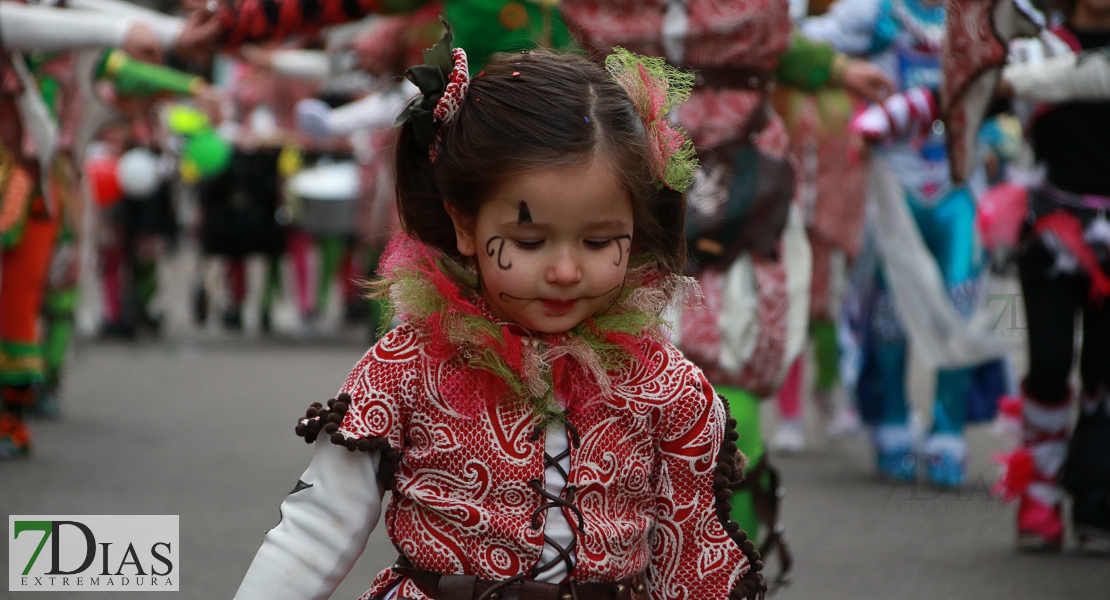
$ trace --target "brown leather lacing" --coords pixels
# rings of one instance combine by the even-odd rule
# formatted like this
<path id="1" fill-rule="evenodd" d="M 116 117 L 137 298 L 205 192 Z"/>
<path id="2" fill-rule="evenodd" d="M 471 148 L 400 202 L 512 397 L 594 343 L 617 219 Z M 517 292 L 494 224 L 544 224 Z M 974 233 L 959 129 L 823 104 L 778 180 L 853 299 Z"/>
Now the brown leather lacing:
<path id="1" fill-rule="evenodd" d="M 380 462 L 377 475 L 380 484 L 387 490 L 396 490 L 396 474 L 402 454 L 396 449 L 392 448 L 385 437 L 348 438 L 337 432 L 351 404 L 350 394 L 342 393 L 336 398 L 328 400 L 326 407 L 317 401 L 306 410 L 305 417 L 299 419 L 295 429 L 297 435 L 304 438 L 306 443 L 314 443 L 322 430 L 329 435 L 332 443 L 346 448 L 350 451 L 380 452 Z"/>
<path id="2" fill-rule="evenodd" d="M 736 429 L 737 421 L 730 417 L 727 422 L 725 436 L 720 449 L 713 483 L 717 514 L 725 530 L 747 558 L 751 568 L 734 586 L 729 595 L 730 600 L 762 600 L 766 595 L 768 589 L 761 572 L 763 568 L 761 557 L 754 544 L 736 522 L 731 520 L 732 505 L 730 501 L 734 490 L 739 488 L 744 479 L 744 471 L 747 460 L 736 445 L 739 435 Z M 728 402 L 718 394 L 719 399 L 728 411 Z"/>
<path id="3" fill-rule="evenodd" d="M 571 436 L 571 444 L 559 454 L 552 456 L 544 449 L 544 469 L 554 467 L 562 476 L 566 484 L 564 491 L 565 498 L 553 494 L 547 490 L 542 479 L 536 478 L 528 482 L 535 492 L 548 501 L 535 509 L 531 516 L 531 528 L 538 531 L 542 526 L 540 515 L 553 508 L 565 509 L 570 511 L 576 519 L 576 528 L 579 534 L 584 534 L 584 518 L 579 508 L 573 504 L 576 488 L 570 481 L 568 472 L 559 464 L 560 460 L 569 456 L 572 447 L 577 448 L 581 443 L 575 427 L 568 422 L 564 424 Z M 530 577 L 534 579 L 557 566 L 561 562 L 565 563 L 568 575 L 573 571 L 575 564 L 574 553 L 577 547 L 577 535 L 573 538 L 568 546 L 564 547 L 544 533 L 544 542 L 556 550 L 559 556 L 542 565 L 537 564 L 530 572 Z M 532 441 L 538 440 L 543 431 L 537 426 L 532 435 Z"/>

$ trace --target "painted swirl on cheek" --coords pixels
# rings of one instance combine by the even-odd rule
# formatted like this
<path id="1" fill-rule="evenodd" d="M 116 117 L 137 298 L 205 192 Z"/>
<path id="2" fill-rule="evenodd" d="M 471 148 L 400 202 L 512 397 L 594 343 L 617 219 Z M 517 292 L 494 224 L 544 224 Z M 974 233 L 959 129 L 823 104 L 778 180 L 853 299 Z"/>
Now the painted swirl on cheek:
<path id="1" fill-rule="evenodd" d="M 618 259 L 614 264 L 614 266 L 620 266 L 624 261 L 625 257 L 630 251 L 632 243 L 632 236 L 626 234 L 615 237 L 614 241 L 618 249 Z M 626 249 L 623 242 L 627 242 L 627 249 Z"/>
<path id="2" fill-rule="evenodd" d="M 503 270 L 509 270 L 512 266 L 511 260 L 508 264 L 503 263 L 502 255 L 505 247 L 506 241 L 502 236 L 493 236 L 486 241 L 485 248 L 488 257 L 493 257 L 496 253 L 498 267 Z M 494 247 L 495 243 L 497 245 L 496 250 Z"/>

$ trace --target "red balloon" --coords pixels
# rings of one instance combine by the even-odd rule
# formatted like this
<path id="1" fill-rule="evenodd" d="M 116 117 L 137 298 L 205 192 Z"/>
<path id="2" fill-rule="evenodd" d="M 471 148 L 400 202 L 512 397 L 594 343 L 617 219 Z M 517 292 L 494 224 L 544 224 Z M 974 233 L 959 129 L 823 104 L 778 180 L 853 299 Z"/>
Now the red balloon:
<path id="1" fill-rule="evenodd" d="M 117 159 L 113 157 L 99 157 L 88 159 L 85 164 L 85 175 L 89 183 L 89 188 L 98 207 L 105 208 L 113 205 L 122 198 L 122 190 L 118 179 L 116 167 Z"/>

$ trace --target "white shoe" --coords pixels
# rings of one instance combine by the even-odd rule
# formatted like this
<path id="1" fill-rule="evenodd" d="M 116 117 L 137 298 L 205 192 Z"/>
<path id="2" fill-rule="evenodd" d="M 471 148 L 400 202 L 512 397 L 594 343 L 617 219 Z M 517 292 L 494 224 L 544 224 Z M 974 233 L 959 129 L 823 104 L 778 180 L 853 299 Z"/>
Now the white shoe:
<path id="1" fill-rule="evenodd" d="M 805 435 L 804 426 L 800 419 L 796 420 L 784 420 L 777 429 L 768 444 L 769 449 L 774 452 L 789 453 L 798 453 L 804 451 L 807 445 Z"/>

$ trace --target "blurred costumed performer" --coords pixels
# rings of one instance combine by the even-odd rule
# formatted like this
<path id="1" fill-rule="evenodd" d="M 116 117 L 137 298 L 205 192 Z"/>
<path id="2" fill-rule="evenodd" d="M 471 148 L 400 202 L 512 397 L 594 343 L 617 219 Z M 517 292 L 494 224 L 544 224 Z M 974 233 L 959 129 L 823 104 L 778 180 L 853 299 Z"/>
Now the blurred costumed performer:
<path id="1" fill-rule="evenodd" d="M 1110 251 L 1110 224 L 1104 215 L 1110 208 L 1110 157 L 1106 143 L 1110 133 L 1110 6 L 1097 0 L 1073 0 L 1062 4 L 1065 20 L 1051 31 L 1066 43 L 1072 52 L 1028 65 L 1016 64 L 1006 69 L 1007 88 L 1017 97 L 1041 101 L 1031 124 L 1031 141 L 1038 160 L 1046 166 L 1046 181 L 1030 191 L 1029 206 L 1031 218 L 1023 227 L 1018 264 L 1028 323 L 1029 370 L 1023 382 L 1022 447 L 1009 456 L 998 490 L 1006 497 L 1020 499 L 1017 515 L 1018 544 L 1022 549 L 1061 550 L 1064 541 L 1063 498 L 1065 489 L 1072 495 L 1071 518 L 1082 549 L 1105 551 L 1110 548 L 1110 388 L 1110 278 L 1107 274 Z M 1077 394 L 1069 385 L 1074 353 L 1076 312 L 1082 310 L 1083 333 L 1079 364 L 1081 386 Z M 1068 441 L 1074 397 L 1079 396 L 1079 420 Z"/>
<path id="2" fill-rule="evenodd" d="M 43 93 L 24 59 L 21 53 L 39 50 L 48 52 L 119 45 L 138 57 L 157 59 L 164 46 L 173 45 L 180 30 L 133 16 L 107 15 L 89 11 L 67 10 L 5 2 L 0 5 L 0 74 L 3 84 L 0 96 L 0 224 L 3 246 L 0 291 L 0 456 L 25 456 L 30 449 L 31 437 L 23 415 L 35 397 L 31 385 L 43 382 L 44 364 L 38 323 L 50 260 L 61 224 L 64 200 L 73 190 L 67 187 L 76 173 L 71 139 L 61 135 Z"/>
<path id="3" fill-rule="evenodd" d="M 878 143 L 871 167 L 869 195 L 876 199 L 880 224 L 874 228 L 882 271 L 874 261 L 862 261 L 857 307 L 863 358 L 856 389 L 864 419 L 873 426 L 878 472 L 896 480 L 915 480 L 917 464 L 906 395 L 909 337 L 938 369 L 932 430 L 924 446 L 928 480 L 940 486 L 960 486 L 964 479 L 967 449 L 963 433 L 967 420 L 989 419 L 1004 385 L 1001 363 L 993 360 L 1006 352 L 1004 345 L 994 343 L 987 332 L 975 333 L 963 325 L 975 308 L 979 255 L 974 235 L 975 199 L 967 181 L 977 163 L 975 142 L 979 121 L 967 122 L 968 107 L 979 99 L 963 92 L 992 58 L 970 53 L 964 59 L 950 60 L 950 56 L 967 48 L 967 34 L 958 30 L 970 8 L 979 10 L 987 5 L 974 0 L 944 4 L 927 0 L 836 0 L 825 15 L 804 20 L 800 29 L 815 38 L 828 40 L 843 51 L 871 57 L 894 77 L 899 93 L 863 113 L 852 126 Z M 1009 20 L 1001 30 L 1012 35 L 1019 21 L 1030 33 L 1037 31 L 1028 17 L 1007 1 L 1000 9 Z"/>
<path id="4" fill-rule="evenodd" d="M 835 436 L 853 431 L 860 425 L 855 409 L 844 405 L 839 379 L 840 361 L 837 320 L 847 269 L 860 250 L 864 223 L 866 154 L 861 152 L 859 136 L 849 133 L 848 125 L 861 99 L 853 96 L 844 88 L 828 86 L 813 90 L 781 84 L 771 98 L 787 128 L 794 165 L 800 167 L 798 201 L 803 216 L 812 256 L 809 314 L 809 337 L 814 361 L 809 362 L 805 350 L 793 363 L 777 396 L 780 421 L 768 443 L 772 450 L 798 452 L 806 447 L 803 407 L 807 391 L 807 365 L 814 370 L 813 396 L 827 434 Z M 806 7 L 810 16 L 825 13 L 827 2 L 815 0 Z M 792 16 L 797 20 L 805 15 Z"/>

